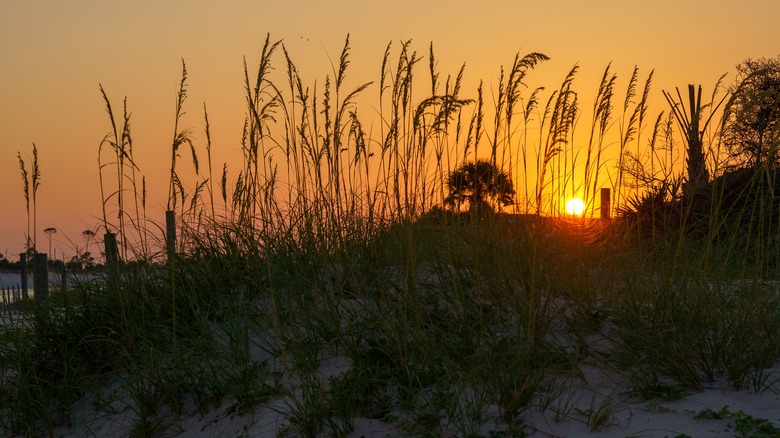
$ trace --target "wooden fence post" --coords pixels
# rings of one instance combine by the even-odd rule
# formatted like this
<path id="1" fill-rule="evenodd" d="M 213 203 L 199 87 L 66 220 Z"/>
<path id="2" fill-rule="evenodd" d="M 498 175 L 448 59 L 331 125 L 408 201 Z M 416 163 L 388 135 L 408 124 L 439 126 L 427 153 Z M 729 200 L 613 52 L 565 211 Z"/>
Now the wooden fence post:
<path id="1" fill-rule="evenodd" d="M 20 263 L 21 279 L 22 299 L 25 300 L 27 299 L 28 282 L 27 271 L 27 253 L 20 253 Z"/>
<path id="2" fill-rule="evenodd" d="M 118 263 L 119 259 L 118 254 L 118 247 L 115 233 L 110 232 L 106 232 L 104 236 L 105 256 L 105 267 L 110 276 L 118 273 Z"/>
<path id="3" fill-rule="evenodd" d="M 47 259 L 47 254 L 43 253 L 35 253 L 33 257 L 34 275 L 34 296 L 37 302 L 42 302 L 48 299 L 49 285 Z"/>
<path id="4" fill-rule="evenodd" d="M 611 188 L 601 188 L 600 195 L 600 216 L 602 220 L 609 220 L 611 212 L 610 213 L 611 205 Z"/>
<path id="5" fill-rule="evenodd" d="M 61 282 L 62 292 L 65 293 L 67 289 L 67 269 L 63 264 L 63 267 L 61 275 Z"/>
<path id="6" fill-rule="evenodd" d="M 119 291 L 119 258 L 117 240 L 116 234 L 109 231 L 107 231 L 104 235 L 105 261 L 106 285 L 111 292 L 118 293 Z"/>
<path id="7" fill-rule="evenodd" d="M 175 211 L 169 211 L 171 210 L 165 212 L 166 222 L 166 246 L 169 263 L 175 255 L 176 232 L 175 215 Z"/>

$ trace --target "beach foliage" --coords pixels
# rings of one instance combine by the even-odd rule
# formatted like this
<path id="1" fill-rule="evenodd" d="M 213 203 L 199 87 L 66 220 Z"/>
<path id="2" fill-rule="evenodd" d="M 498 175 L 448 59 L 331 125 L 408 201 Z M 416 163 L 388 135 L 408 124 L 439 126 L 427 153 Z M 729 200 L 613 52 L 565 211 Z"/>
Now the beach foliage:
<path id="1" fill-rule="evenodd" d="M 244 60 L 245 113 L 240 164 L 224 163 L 217 190 L 212 182 L 211 135 L 205 110 L 208 176 L 197 169 L 197 140 L 183 127 L 187 72 L 183 62 L 177 97 L 167 208 L 175 213 L 176 251 L 168 251 L 163 229 L 146 213 L 146 183 L 132 150 L 127 104 L 118 120 L 102 87 L 111 127 L 98 149 L 104 231 L 118 232 L 122 263 L 74 282 L 45 302 L 14 303 L 0 314 L 0 428 L 6 436 L 55 434 L 67 427 L 91 430 L 84 412 L 110 416 L 125 435 L 160 436 L 177 430 L 183 419 L 198 415 L 212 427 L 259 410 L 276 416 L 277 433 L 290 436 L 345 436 L 367 418 L 407 436 L 523 436 L 534 432 L 526 414 L 537 408 L 559 421 L 574 419 L 597 431 L 608 429 L 628 396 L 675 398 L 720 378 L 736 389 L 778 390 L 771 368 L 780 356 L 780 298 L 776 290 L 780 249 L 774 175 L 725 171 L 711 153 L 696 197 L 682 196 L 684 151 L 676 147 L 675 118 L 649 112 L 650 74 L 638 99 L 639 73 L 634 69 L 623 94 L 611 65 L 603 72 L 586 141 L 574 130 L 583 104 L 575 90 L 576 65 L 553 90 L 524 88 L 544 54 L 517 55 L 508 70 L 500 69 L 494 112 L 487 111 L 482 82 L 473 93 L 466 89 L 462 68 L 446 78 L 437 70 L 432 44 L 422 56 L 409 41 L 386 46 L 377 82 L 351 77 L 349 37 L 328 76 L 306 83 L 283 42 L 268 38 L 261 45 L 254 69 Z M 615 194 L 610 219 L 558 217 L 565 198 L 581 193 L 592 215 L 602 187 Z M 584 370 L 595 365 L 608 371 L 617 384 L 633 390 L 574 397 L 569 390 L 587 383 Z M 192 151 L 193 180 L 176 164 L 183 145 Z M 703 151 L 717 151 L 714 134 L 697 136 Z M 461 206 L 474 213 L 501 206 L 501 214 L 461 215 Z M 646 120 L 655 120 L 650 137 L 641 136 Z M 85 234 L 85 254 L 100 236 Z"/>

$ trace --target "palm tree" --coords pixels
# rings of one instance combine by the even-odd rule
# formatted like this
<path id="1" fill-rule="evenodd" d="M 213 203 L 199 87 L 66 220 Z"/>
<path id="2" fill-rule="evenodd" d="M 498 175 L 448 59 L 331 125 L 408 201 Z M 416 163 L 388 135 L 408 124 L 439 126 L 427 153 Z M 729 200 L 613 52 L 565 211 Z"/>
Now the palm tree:
<path id="1" fill-rule="evenodd" d="M 713 93 L 712 102 L 702 105 L 702 86 L 698 85 L 698 93 L 693 84 L 688 84 L 689 98 L 689 112 L 686 113 L 683 99 L 679 89 L 676 89 L 677 97 L 676 101 L 670 92 L 662 91 L 672 110 L 674 116 L 683 132 L 687 148 L 687 166 L 688 180 L 683 189 L 685 194 L 690 194 L 708 183 L 710 175 L 706 166 L 706 160 L 703 147 L 704 134 L 716 111 L 724 101 L 727 96 L 723 96 L 719 102 L 715 104 L 715 94 Z M 703 110 L 709 107 L 709 114 L 705 119 Z M 717 91 L 723 76 L 716 83 L 715 90 Z"/>
<path id="2" fill-rule="evenodd" d="M 81 234 L 85 242 L 85 252 L 90 252 L 90 245 L 91 241 L 95 238 L 95 232 L 89 229 L 85 230 Z"/>
<path id="3" fill-rule="evenodd" d="M 44 233 L 46 233 L 48 237 L 49 245 L 49 249 L 48 251 L 49 257 L 53 258 L 51 251 L 51 245 L 52 235 L 57 232 L 57 229 L 53 227 L 49 227 L 49 228 L 44 229 Z"/>
<path id="4" fill-rule="evenodd" d="M 514 201 L 515 192 L 511 178 L 505 171 L 499 169 L 489 161 L 480 160 L 465 163 L 449 175 L 447 185 L 450 193 L 444 200 L 445 204 L 459 211 L 464 202 L 468 204 L 468 212 L 477 213 L 488 211 L 495 211 L 493 205 L 504 206 L 511 205 Z"/>

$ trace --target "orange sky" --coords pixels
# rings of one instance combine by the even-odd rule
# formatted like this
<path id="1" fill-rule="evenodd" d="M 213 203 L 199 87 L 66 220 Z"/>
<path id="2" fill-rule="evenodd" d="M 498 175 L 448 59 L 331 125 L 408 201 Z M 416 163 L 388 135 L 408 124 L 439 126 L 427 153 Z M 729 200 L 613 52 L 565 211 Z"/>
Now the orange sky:
<path id="1" fill-rule="evenodd" d="M 777 0 L 613 1 L 420 1 L 370 2 L 336 0 L 288 2 L 171 0 L 163 2 L 147 0 L 121 3 L 92 0 L 50 2 L 9 0 L 0 6 L 0 252 L 13 258 L 23 250 L 26 216 L 16 151 L 30 161 L 33 141 L 39 148 L 42 179 L 38 195 L 38 248 L 46 251 L 49 245 L 41 230 L 50 226 L 60 230 L 53 238 L 53 248 L 72 256 L 74 244 L 82 244 L 80 232 L 99 223 L 101 201 L 98 184 L 97 147 L 110 128 L 97 84 L 103 84 L 117 111 L 124 96 L 128 96 L 137 162 L 150 183 L 150 209 L 164 210 L 175 97 L 183 57 L 189 70 L 189 95 L 183 124 L 193 129 L 196 140 L 203 145 L 202 103 L 208 104 L 216 164 L 236 157 L 244 118 L 242 56 L 252 67 L 267 32 L 274 39 L 282 39 L 305 80 L 322 82 L 340 53 L 347 32 L 351 34 L 352 60 L 349 76 L 352 86 L 377 79 L 386 43 L 412 39 L 414 49 L 426 56 L 429 42 L 433 41 L 442 75 L 456 74 L 461 62 L 467 64 L 463 96 L 475 98 L 478 81 L 483 78 L 487 89 L 496 85 L 500 65 L 510 65 L 515 53 L 542 52 L 553 58 L 530 75 L 529 80 L 555 89 L 575 62 L 582 68 L 575 84 L 587 107 L 605 66 L 611 61 L 622 88 L 636 63 L 642 80 L 655 68 L 652 113 L 666 109 L 660 92 L 691 83 L 702 83 L 707 95 L 720 75 L 727 72 L 733 80 L 734 65 L 748 57 L 774 57 L 780 54 L 780 35 L 777 30 L 780 4 Z"/>

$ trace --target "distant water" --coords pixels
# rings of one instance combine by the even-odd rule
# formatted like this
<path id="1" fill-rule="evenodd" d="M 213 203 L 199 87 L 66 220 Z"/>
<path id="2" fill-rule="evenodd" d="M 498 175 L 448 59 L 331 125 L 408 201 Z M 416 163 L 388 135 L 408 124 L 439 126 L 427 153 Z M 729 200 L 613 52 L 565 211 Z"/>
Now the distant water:
<path id="1" fill-rule="evenodd" d="M 0 294 L 0 303 L 5 302 L 8 289 L 15 288 L 17 291 L 21 289 L 22 279 L 20 273 L 6 272 L 0 272 L 0 291 L 5 290 L 5 293 Z M 55 288 L 61 286 L 62 277 L 61 273 L 53 272 L 49 272 L 49 284 L 50 288 Z M 28 296 L 33 297 L 34 282 L 32 273 L 29 273 L 28 278 Z M 74 280 L 70 275 L 68 279 L 69 284 Z"/>
<path id="2" fill-rule="evenodd" d="M 7 272 L 0 272 L 0 287 L 19 286 L 21 285 L 21 276 L 19 273 Z M 49 274 L 49 280 L 50 284 L 60 284 L 61 278 L 61 273 L 51 272 Z M 31 289 L 33 285 L 33 276 L 30 271 L 28 274 L 28 284 Z"/>

